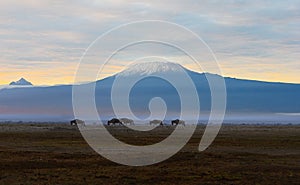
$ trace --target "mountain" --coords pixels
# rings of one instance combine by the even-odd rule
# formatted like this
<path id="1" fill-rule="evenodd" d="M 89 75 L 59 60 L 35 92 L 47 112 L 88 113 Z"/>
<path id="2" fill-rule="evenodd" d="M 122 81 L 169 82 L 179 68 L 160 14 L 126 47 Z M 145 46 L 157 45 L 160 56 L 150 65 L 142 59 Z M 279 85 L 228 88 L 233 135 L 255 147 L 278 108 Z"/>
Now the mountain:
<path id="1" fill-rule="evenodd" d="M 33 84 L 25 79 L 23 78 L 21 78 L 21 79 L 15 82 L 12 82 L 8 85 L 12 85 L 25 86 L 32 86 Z"/>
<path id="2" fill-rule="evenodd" d="M 181 108 L 180 97 L 176 89 L 168 82 L 155 76 L 170 76 L 175 80 L 178 85 L 188 92 L 190 90 L 182 75 L 184 73 L 189 75 L 197 90 L 200 102 L 201 112 L 204 113 L 209 112 L 211 108 L 211 96 L 208 82 L 206 76 L 214 78 L 221 78 L 221 76 L 207 73 L 199 73 L 189 70 L 178 64 L 163 62 L 152 62 L 132 65 L 123 71 L 113 76 L 97 81 L 95 89 L 95 98 L 98 111 L 101 118 L 106 119 L 114 116 L 112 107 L 111 96 L 113 85 L 119 79 L 128 80 L 149 75 L 153 75 L 137 82 L 132 88 L 129 95 L 129 104 L 132 111 L 137 117 L 146 117 L 150 115 L 149 102 L 156 97 L 161 97 L 168 108 L 167 116 L 170 118 L 176 117 Z M 263 118 L 263 115 L 272 115 L 272 119 L 277 119 L 278 113 L 283 113 L 287 115 L 291 113 L 300 113 L 300 84 L 279 83 L 265 82 L 250 80 L 245 80 L 225 77 L 227 95 L 227 115 L 236 115 L 241 116 L 241 119 L 250 119 L 249 116 Z M 18 119 L 31 120 L 67 120 L 73 118 L 72 99 L 72 85 L 60 85 L 60 86 L 0 89 L 0 120 L 14 120 Z M 128 88 L 128 83 L 122 83 L 118 85 L 121 93 L 123 88 Z M 122 101 L 127 97 L 119 96 L 117 97 L 117 101 Z M 84 83 L 82 86 L 88 85 Z M 86 99 L 82 99 L 83 103 Z M 296 117 L 299 121 L 299 117 Z"/>

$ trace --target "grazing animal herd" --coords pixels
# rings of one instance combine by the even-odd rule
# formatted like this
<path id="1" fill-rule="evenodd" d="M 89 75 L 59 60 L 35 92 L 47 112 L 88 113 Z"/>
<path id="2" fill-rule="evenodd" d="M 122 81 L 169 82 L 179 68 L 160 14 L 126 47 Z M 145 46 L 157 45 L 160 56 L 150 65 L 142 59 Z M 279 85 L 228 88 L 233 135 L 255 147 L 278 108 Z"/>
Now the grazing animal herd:
<path id="1" fill-rule="evenodd" d="M 126 118 L 116 119 L 118 118 L 114 118 L 110 120 L 107 122 L 107 125 L 134 125 L 134 121 L 130 119 Z"/>
<path id="2" fill-rule="evenodd" d="M 134 125 L 134 121 L 132 119 L 124 118 L 119 119 L 115 118 L 111 118 L 113 119 L 107 121 L 107 125 L 109 126 L 114 125 Z M 77 119 L 70 121 L 70 124 L 71 126 L 75 125 L 85 125 L 85 122 L 81 120 Z M 174 125 L 181 125 L 185 126 L 185 121 L 177 119 L 173 120 L 171 122 L 172 127 Z M 151 125 L 158 125 L 162 126 L 165 125 L 162 120 L 152 120 L 148 123 Z"/>
<path id="3" fill-rule="evenodd" d="M 115 124 L 122 125 L 134 125 L 134 121 L 130 119 L 126 118 L 116 119 L 118 118 L 114 118 L 110 120 L 107 123 L 107 125 L 117 125 Z M 185 121 L 177 119 L 171 121 L 171 125 L 181 125 L 185 126 Z M 148 123 L 151 125 L 159 125 L 161 126 L 165 125 L 162 120 L 152 120 Z"/>

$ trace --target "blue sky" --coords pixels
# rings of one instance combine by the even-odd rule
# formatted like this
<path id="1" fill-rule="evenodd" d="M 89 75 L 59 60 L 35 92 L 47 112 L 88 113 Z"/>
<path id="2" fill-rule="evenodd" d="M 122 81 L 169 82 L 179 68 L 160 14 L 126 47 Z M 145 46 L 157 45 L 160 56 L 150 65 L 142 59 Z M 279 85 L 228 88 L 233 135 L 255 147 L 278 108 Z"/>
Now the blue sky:
<path id="1" fill-rule="evenodd" d="M 194 1 L 190 0 L 184 1 L 175 0 L 159 1 L 117 1 L 43 0 L 29 0 L 25 1 L 13 0 L 2 0 L 0 4 L 0 50 L 1 54 L 0 85 L 6 84 L 19 78 L 24 77 L 35 84 L 41 85 L 46 84 L 50 85 L 55 84 L 72 83 L 80 57 L 91 42 L 106 31 L 119 25 L 133 21 L 150 20 L 161 20 L 173 22 L 186 27 L 201 36 L 214 52 L 219 60 L 220 66 L 224 76 L 261 80 L 300 83 L 300 65 L 299 61 L 300 55 L 300 1 L 259 1 L 255 0 L 243 1 L 238 0 L 218 1 Z M 118 71 L 107 71 L 107 75 Z"/>

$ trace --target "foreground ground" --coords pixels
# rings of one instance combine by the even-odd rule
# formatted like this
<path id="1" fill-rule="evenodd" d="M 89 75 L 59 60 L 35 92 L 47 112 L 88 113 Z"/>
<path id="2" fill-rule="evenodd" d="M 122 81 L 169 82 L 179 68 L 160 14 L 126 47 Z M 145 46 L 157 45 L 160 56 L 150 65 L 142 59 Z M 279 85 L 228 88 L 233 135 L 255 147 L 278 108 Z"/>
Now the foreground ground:
<path id="1" fill-rule="evenodd" d="M 180 152 L 164 162 L 154 165 L 142 167 L 131 167 L 119 165 L 109 161 L 95 153 L 85 142 L 77 128 L 62 124 L 0 124 L 0 184 L 88 184 L 296 184 L 300 182 L 300 125 L 226 125 L 222 127 L 221 131 L 212 145 L 204 152 L 198 152 L 197 148 L 205 126 L 199 126 L 190 142 Z M 169 127 L 159 128 L 150 134 L 129 132 L 123 127 L 113 127 L 110 132 L 119 138 L 132 144 L 141 145 L 154 143 L 164 138 L 173 130 Z"/>

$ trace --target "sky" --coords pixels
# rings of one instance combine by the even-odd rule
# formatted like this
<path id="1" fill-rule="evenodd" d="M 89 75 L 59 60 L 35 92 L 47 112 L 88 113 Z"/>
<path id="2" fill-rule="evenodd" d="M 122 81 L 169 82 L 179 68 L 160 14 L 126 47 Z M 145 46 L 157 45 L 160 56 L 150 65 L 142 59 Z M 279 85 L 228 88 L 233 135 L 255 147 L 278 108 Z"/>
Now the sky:
<path id="1" fill-rule="evenodd" d="M 189 0 L 139 1 L 119 1 L 93 0 L 89 1 L 75 0 L 1 0 L 0 5 L 0 85 L 4 85 L 23 77 L 37 85 L 70 84 L 74 82 L 74 76 L 81 57 L 89 45 L 102 34 L 120 25 L 135 21 L 152 20 L 168 21 L 185 27 L 200 36 L 209 46 L 213 51 L 218 60 L 222 75 L 237 78 L 279 82 L 300 83 L 300 31 L 300 0 L 280 1 L 272 0 L 260 1 L 256 0 L 200 1 Z M 118 71 L 127 58 L 116 58 L 109 70 L 103 72 L 105 77 Z M 183 58 L 170 52 L 168 57 L 175 61 L 185 62 Z M 148 47 L 152 54 L 157 52 L 157 48 Z M 186 64 L 191 70 L 199 70 L 191 64 Z M 103 58 L 96 58 L 95 61 L 104 62 Z M 126 33 L 123 38 L 126 38 L 131 33 Z M 113 44 L 115 39 L 121 38 L 111 38 Z M 183 37 L 178 39 L 187 39 Z"/>

